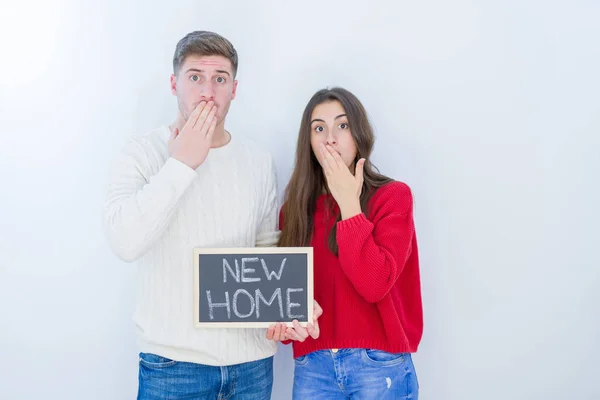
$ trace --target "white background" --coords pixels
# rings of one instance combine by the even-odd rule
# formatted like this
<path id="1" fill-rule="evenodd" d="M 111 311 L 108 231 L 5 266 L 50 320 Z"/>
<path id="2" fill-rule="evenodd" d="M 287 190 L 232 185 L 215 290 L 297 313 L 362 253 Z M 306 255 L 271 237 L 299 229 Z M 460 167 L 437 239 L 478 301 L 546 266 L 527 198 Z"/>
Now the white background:
<path id="1" fill-rule="evenodd" d="M 342 85 L 362 99 L 376 127 L 378 139 L 373 160 L 383 173 L 408 183 L 415 191 L 426 330 L 415 360 L 423 400 L 600 399 L 600 312 L 599 228 L 600 118 L 600 3 L 596 1 L 377 1 L 365 2 L 312 0 L 299 2 L 239 1 L 153 1 L 51 2 L 3 1 L 0 11 L 0 180 L 2 187 L 0 202 L 0 399 L 134 399 L 137 388 L 137 356 L 132 319 L 135 265 L 121 263 L 109 250 L 101 230 L 101 212 L 109 167 L 128 137 L 173 120 L 176 102 L 168 90 L 174 44 L 190 30 L 215 30 L 233 41 L 240 55 L 238 98 L 233 102 L 226 127 L 235 135 L 250 136 L 267 146 L 276 156 L 280 194 L 289 178 L 301 112 L 312 93 L 325 86 Z M 277 354 L 273 399 L 290 399 L 293 365 L 289 347 Z"/>

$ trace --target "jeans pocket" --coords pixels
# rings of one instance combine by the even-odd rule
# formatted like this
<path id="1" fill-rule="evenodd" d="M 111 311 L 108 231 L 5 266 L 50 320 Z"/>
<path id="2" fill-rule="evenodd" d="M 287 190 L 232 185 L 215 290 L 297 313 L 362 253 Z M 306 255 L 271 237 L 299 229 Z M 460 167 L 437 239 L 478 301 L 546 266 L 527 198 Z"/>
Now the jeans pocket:
<path id="1" fill-rule="evenodd" d="M 178 363 L 177 361 L 151 353 L 139 353 L 139 360 L 140 364 L 146 367 L 151 368 L 164 368 L 172 366 Z"/>
<path id="2" fill-rule="evenodd" d="M 386 366 L 397 365 L 405 361 L 405 353 L 391 353 L 380 350 L 374 349 L 362 349 L 362 359 L 368 364 L 374 366 Z"/>
<path id="3" fill-rule="evenodd" d="M 308 355 L 303 355 L 294 359 L 294 362 L 296 366 L 303 366 L 307 364 L 308 362 Z"/>

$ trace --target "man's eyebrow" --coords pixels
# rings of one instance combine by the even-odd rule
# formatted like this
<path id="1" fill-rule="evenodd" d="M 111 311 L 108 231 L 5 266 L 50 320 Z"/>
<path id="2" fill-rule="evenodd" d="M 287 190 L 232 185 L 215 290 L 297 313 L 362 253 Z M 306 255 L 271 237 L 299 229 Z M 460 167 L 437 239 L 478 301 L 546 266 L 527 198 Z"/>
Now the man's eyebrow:
<path id="1" fill-rule="evenodd" d="M 191 68 L 187 70 L 186 73 L 193 72 L 204 73 L 205 71 L 200 69 L 192 68 Z M 228 74 L 226 75 L 230 76 L 230 74 L 228 71 L 224 70 L 216 70 L 217 73 Z"/>

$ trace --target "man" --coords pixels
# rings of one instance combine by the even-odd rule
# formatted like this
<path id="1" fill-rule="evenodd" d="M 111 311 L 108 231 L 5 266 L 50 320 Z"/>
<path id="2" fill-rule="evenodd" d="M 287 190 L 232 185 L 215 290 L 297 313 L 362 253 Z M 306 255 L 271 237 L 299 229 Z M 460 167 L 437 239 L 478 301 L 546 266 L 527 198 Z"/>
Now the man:
<path id="1" fill-rule="evenodd" d="M 236 96 L 238 59 L 236 50 L 228 40 L 213 32 L 198 31 L 187 34 L 176 46 L 170 90 L 177 97 L 179 113 L 172 124 L 132 138 L 117 161 L 110 183 L 104 210 L 104 224 L 107 238 L 114 252 L 125 261 L 137 260 L 139 268 L 136 308 L 134 316 L 140 347 L 138 399 L 270 399 L 272 385 L 272 362 L 277 344 L 265 338 L 265 329 L 199 329 L 194 326 L 192 248 L 197 247 L 237 247 L 270 246 L 277 242 L 277 195 L 274 162 L 269 153 L 249 140 L 225 130 L 225 121 L 231 101 Z"/>

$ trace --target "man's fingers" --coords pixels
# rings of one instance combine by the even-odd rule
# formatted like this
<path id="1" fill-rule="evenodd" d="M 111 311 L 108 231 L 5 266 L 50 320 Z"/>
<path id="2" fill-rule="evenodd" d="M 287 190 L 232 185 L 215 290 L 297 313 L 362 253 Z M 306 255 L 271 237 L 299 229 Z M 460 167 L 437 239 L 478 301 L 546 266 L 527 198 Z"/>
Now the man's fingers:
<path id="1" fill-rule="evenodd" d="M 217 106 L 210 102 L 206 106 L 202 112 L 194 129 L 198 131 L 205 137 L 212 122 L 214 116 L 217 111 Z M 206 115 L 206 118 L 203 116 Z"/>
<path id="2" fill-rule="evenodd" d="M 281 323 L 277 323 L 273 325 L 272 325 L 267 329 L 266 336 L 268 340 L 278 341 L 282 341 L 287 339 L 287 326 Z"/>
<path id="3" fill-rule="evenodd" d="M 203 101 L 196 106 L 190 115 L 186 123 L 187 127 L 188 125 L 192 128 L 195 126 L 198 121 L 199 117 L 201 113 L 205 107 L 206 103 L 207 102 Z"/>
<path id="4" fill-rule="evenodd" d="M 267 330 L 266 336 L 268 340 L 274 340 L 274 337 L 275 325 L 271 325 Z"/>
<path id="5" fill-rule="evenodd" d="M 215 131 L 216 129 L 217 122 L 217 118 L 216 115 L 212 115 L 212 120 L 208 128 L 208 130 L 205 137 L 208 142 L 211 143 L 212 143 L 212 139 Z"/>
<path id="6" fill-rule="evenodd" d="M 279 339 L 281 335 L 281 324 L 276 324 L 274 330 L 274 336 L 275 340 L 279 340 Z"/>
<path id="7" fill-rule="evenodd" d="M 205 124 L 209 114 L 213 107 L 214 103 L 213 101 L 209 101 L 202 110 L 195 123 L 193 127 L 195 131 L 201 131 Z"/>
<path id="8" fill-rule="evenodd" d="M 174 128 L 171 132 L 169 139 L 169 141 L 171 141 L 175 139 L 179 133 L 179 130 L 176 128 Z"/>
<path id="9" fill-rule="evenodd" d="M 208 112 L 206 118 L 201 126 L 196 126 L 199 127 L 201 132 L 204 136 L 206 136 L 218 109 L 217 105 L 213 105 L 210 109 L 207 105 L 206 109 Z"/>
<path id="10" fill-rule="evenodd" d="M 282 341 L 287 339 L 286 333 L 287 331 L 287 325 L 280 323 L 280 325 L 281 327 L 279 340 Z"/>

